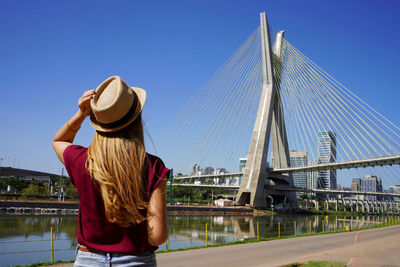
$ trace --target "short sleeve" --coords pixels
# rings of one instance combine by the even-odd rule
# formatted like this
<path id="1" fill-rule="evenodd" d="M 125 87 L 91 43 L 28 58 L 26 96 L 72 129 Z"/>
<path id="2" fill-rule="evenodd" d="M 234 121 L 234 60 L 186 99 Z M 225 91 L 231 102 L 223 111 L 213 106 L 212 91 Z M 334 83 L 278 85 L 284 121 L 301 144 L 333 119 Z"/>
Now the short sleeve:
<path id="1" fill-rule="evenodd" d="M 163 178 L 169 178 L 170 174 L 170 169 L 166 168 L 162 160 L 159 158 L 155 156 L 148 154 L 149 160 L 149 164 L 150 164 L 148 172 L 149 176 L 149 193 L 150 193 L 155 190 L 158 185 L 159 185 Z"/>
<path id="2" fill-rule="evenodd" d="M 64 150 L 63 154 L 64 164 L 67 171 L 69 175 L 69 177 L 72 183 L 76 186 L 76 182 L 75 179 L 79 176 L 79 172 L 83 163 L 84 166 L 87 158 L 86 154 L 87 148 L 77 145 L 70 145 Z"/>

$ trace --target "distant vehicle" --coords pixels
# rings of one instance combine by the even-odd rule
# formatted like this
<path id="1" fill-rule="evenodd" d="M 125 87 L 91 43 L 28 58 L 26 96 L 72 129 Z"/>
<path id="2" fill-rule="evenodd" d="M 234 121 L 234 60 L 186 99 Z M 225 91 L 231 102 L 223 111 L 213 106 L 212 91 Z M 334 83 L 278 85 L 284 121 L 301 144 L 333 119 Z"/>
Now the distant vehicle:
<path id="1" fill-rule="evenodd" d="M 182 203 L 180 202 L 176 202 L 176 205 L 182 205 Z"/>

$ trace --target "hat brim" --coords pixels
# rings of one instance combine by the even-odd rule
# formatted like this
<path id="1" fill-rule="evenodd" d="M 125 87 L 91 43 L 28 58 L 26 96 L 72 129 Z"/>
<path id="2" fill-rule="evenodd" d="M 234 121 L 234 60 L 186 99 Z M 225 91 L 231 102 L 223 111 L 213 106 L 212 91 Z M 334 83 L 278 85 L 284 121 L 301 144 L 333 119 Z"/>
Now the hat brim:
<path id="1" fill-rule="evenodd" d="M 124 123 L 115 127 L 111 128 L 105 128 L 101 126 L 93 115 L 90 116 L 90 121 L 91 125 L 95 130 L 103 132 L 114 132 L 120 130 L 124 128 L 133 122 L 138 116 L 141 112 L 145 103 L 147 94 L 145 90 L 141 88 L 135 87 L 129 87 L 136 95 L 138 100 L 139 106 L 137 109 L 129 119 Z"/>

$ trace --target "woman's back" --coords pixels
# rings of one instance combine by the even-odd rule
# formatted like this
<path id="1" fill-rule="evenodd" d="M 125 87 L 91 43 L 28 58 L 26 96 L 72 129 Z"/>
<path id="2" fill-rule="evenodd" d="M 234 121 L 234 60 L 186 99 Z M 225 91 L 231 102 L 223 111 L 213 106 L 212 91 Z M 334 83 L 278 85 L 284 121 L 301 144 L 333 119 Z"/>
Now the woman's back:
<path id="1" fill-rule="evenodd" d="M 104 206 L 102 196 L 99 185 L 93 181 L 85 167 L 87 158 L 87 148 L 75 145 L 70 145 L 64 152 L 64 162 L 71 180 L 77 188 L 80 198 L 79 223 L 77 238 L 78 243 L 96 250 L 101 251 L 135 254 L 142 253 L 149 250 L 154 251 L 157 247 L 151 246 L 147 240 L 147 220 L 137 224 L 132 224 L 128 227 L 121 227 L 116 223 L 112 223 L 106 219 Z M 162 180 L 162 178 L 168 176 L 169 171 L 158 157 L 148 154 L 147 155 L 148 162 L 144 177 L 147 179 L 147 194 L 150 195 Z M 143 216 L 146 216 L 146 211 L 143 211 Z"/>
<path id="2" fill-rule="evenodd" d="M 146 93 L 142 88 L 130 87 L 118 76 L 113 76 L 106 80 L 95 90 L 86 91 L 79 100 L 79 110 L 57 133 L 53 140 L 53 146 L 60 161 L 64 163 L 71 179 L 78 191 L 80 199 L 77 239 L 79 245 L 76 265 L 80 266 L 77 262 L 83 262 L 88 261 L 93 264 L 104 261 L 104 254 L 108 257 L 114 255 L 119 260 L 122 255 L 137 255 L 133 258 L 128 256 L 129 260 L 152 262 L 149 255 L 155 259 L 154 250 L 165 241 L 168 235 L 166 220 L 166 179 L 169 175 L 169 171 L 158 157 L 146 153 L 144 143 L 141 113 L 146 97 Z M 76 134 L 85 118 L 91 114 L 91 124 L 96 131 L 94 136 L 92 145 L 88 148 L 72 144 Z M 90 261 L 94 257 L 96 261 Z"/>

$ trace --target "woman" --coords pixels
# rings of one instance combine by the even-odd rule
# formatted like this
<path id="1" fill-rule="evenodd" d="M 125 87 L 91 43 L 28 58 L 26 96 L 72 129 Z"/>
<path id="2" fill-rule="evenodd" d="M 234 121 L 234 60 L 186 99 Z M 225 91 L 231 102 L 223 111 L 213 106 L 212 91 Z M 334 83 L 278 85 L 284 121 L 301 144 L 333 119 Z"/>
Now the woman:
<path id="1" fill-rule="evenodd" d="M 77 239 L 78 245 L 75 266 L 108 266 L 112 265 L 125 266 L 157 266 L 154 252 L 160 244 L 164 243 L 168 235 L 166 219 L 166 182 L 169 172 L 161 160 L 145 151 L 141 113 L 146 97 L 146 93 L 142 88 L 130 87 L 118 76 L 113 76 L 104 81 L 97 89 L 84 92 L 78 103 L 79 109 L 75 115 L 65 123 L 56 134 L 53 140 L 53 147 L 59 159 L 65 166 L 72 182 L 78 190 L 80 200 Z M 90 115 L 91 125 L 96 129 L 91 147 L 87 148 L 72 144 L 75 136 L 85 118 Z"/>

